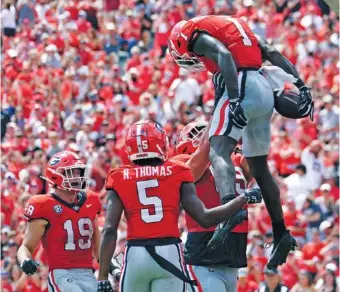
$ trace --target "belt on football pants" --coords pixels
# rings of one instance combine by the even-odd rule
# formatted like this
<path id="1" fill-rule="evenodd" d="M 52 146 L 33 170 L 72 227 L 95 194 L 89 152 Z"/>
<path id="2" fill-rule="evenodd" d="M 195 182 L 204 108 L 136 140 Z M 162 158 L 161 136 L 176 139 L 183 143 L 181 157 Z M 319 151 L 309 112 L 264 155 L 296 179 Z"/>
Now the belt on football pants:
<path id="1" fill-rule="evenodd" d="M 161 238 L 143 239 L 139 240 L 139 239 L 127 240 L 127 246 L 144 246 L 147 251 L 150 255 L 155 261 L 158 265 L 181 280 L 192 285 L 197 286 L 196 280 L 192 280 L 185 275 L 183 271 L 179 270 L 176 266 L 163 257 L 157 254 L 155 247 L 158 246 L 170 245 L 175 244 L 178 249 L 180 248 L 176 245 L 182 241 L 178 238 L 172 237 L 165 238 Z M 179 250 L 179 257 L 181 257 Z"/>
<path id="2" fill-rule="evenodd" d="M 190 284 L 191 285 L 197 286 L 197 284 L 196 280 L 192 280 L 188 278 L 185 274 L 174 265 L 166 259 L 158 254 L 156 253 L 155 246 L 145 246 L 146 249 L 150 255 L 156 262 L 158 265 L 175 276 L 176 277 L 185 282 Z"/>

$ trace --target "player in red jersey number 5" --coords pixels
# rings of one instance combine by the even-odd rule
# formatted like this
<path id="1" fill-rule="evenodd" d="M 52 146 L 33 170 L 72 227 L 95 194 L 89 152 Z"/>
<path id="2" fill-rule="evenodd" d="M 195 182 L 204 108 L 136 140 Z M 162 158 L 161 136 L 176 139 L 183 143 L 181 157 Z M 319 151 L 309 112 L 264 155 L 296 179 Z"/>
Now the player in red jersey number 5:
<path id="1" fill-rule="evenodd" d="M 108 277 L 110 262 L 115 249 L 117 236 L 117 229 L 123 210 L 127 221 L 127 246 L 125 251 L 124 262 L 120 282 L 120 292 L 162 292 L 185 291 L 185 283 L 197 284 L 185 275 L 184 261 L 179 238 L 178 220 L 181 204 L 187 213 L 202 226 L 207 228 L 226 220 L 245 204 L 260 202 L 262 198 L 259 190 L 253 190 L 239 196 L 227 204 L 211 209 L 206 209 L 203 204 L 196 195 L 192 171 L 187 165 L 177 160 L 167 159 L 168 147 L 168 139 L 163 129 L 159 124 L 149 121 L 141 121 L 134 124 L 128 131 L 126 141 L 126 149 L 132 164 L 120 167 L 111 171 L 107 177 L 106 186 L 108 193 L 108 201 L 105 225 L 100 247 L 100 267 L 98 279 L 98 292 L 112 291 Z"/>

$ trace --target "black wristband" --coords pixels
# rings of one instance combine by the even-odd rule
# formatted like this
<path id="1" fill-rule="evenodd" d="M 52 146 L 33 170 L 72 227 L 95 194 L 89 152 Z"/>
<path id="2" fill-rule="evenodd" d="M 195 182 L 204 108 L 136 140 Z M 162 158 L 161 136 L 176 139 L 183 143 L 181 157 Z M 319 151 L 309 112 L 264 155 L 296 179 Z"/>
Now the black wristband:
<path id="1" fill-rule="evenodd" d="M 299 88 L 303 87 L 304 86 L 305 86 L 304 82 L 299 78 L 295 83 L 295 85 Z"/>

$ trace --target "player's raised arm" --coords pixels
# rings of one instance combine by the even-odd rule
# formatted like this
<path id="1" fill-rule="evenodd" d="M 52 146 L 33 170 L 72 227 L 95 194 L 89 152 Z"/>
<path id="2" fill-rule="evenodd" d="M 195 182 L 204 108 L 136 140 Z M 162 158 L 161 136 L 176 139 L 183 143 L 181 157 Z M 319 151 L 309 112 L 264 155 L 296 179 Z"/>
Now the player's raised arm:
<path id="1" fill-rule="evenodd" d="M 98 279 L 100 281 L 107 281 L 109 272 L 111 259 L 114 253 L 116 246 L 117 235 L 117 231 L 122 212 L 123 212 L 123 206 L 121 201 L 117 193 L 113 190 L 109 190 L 107 194 L 108 200 L 105 222 L 104 228 L 101 240 L 99 254 L 99 263 L 100 265 Z"/>
<path id="2" fill-rule="evenodd" d="M 32 221 L 28 222 L 26 230 L 24 236 L 22 244 L 19 248 L 17 254 L 18 259 L 21 268 L 25 273 L 29 275 L 33 275 L 37 270 L 38 263 L 31 258 L 35 250 L 38 245 L 44 234 L 46 229 L 47 221 L 43 219 L 37 219 Z"/>
<path id="3" fill-rule="evenodd" d="M 225 90 L 224 86 L 225 84 L 227 89 L 228 95 L 230 100 L 239 99 L 239 91 L 237 69 L 231 53 L 220 41 L 202 32 L 197 38 L 192 45 L 193 52 L 199 56 L 203 56 L 214 61 L 218 66 L 224 79 L 225 83 L 221 81 L 220 84 L 221 93 L 223 94 Z"/>
<path id="4" fill-rule="evenodd" d="M 300 114 L 304 117 L 310 115 L 310 118 L 313 122 L 313 117 L 314 105 L 310 91 L 308 87 L 304 83 L 301 79 L 294 65 L 271 45 L 265 40 L 257 36 L 263 59 L 268 61 L 274 65 L 279 67 L 289 74 L 293 75 L 297 80 L 295 84 L 299 89 L 300 93 L 300 100 L 298 103 L 298 110 Z"/>
<path id="5" fill-rule="evenodd" d="M 198 147 L 194 153 L 192 154 L 190 158 L 186 163 L 191 169 L 194 178 L 194 182 L 198 181 L 202 176 L 208 167 L 210 162 L 209 159 L 210 144 L 209 141 L 209 134 L 210 122 L 202 136 Z"/>
<path id="6" fill-rule="evenodd" d="M 260 49 L 261 49 L 262 57 L 265 61 L 268 61 L 274 65 L 279 67 L 283 69 L 286 73 L 293 75 L 294 77 L 298 79 L 297 86 L 300 87 L 304 85 L 294 65 L 285 57 L 277 50 L 264 39 L 258 36 L 255 37 L 257 37 Z"/>
<path id="7" fill-rule="evenodd" d="M 193 183 L 182 183 L 181 190 L 180 189 L 181 197 L 181 202 L 184 209 L 192 218 L 204 228 L 208 228 L 222 222 L 226 221 L 237 211 L 245 204 L 258 203 L 262 201 L 261 192 L 257 189 L 250 190 L 227 203 L 221 206 L 216 207 L 211 209 L 207 209 L 202 202 L 197 196 L 195 186 Z"/>

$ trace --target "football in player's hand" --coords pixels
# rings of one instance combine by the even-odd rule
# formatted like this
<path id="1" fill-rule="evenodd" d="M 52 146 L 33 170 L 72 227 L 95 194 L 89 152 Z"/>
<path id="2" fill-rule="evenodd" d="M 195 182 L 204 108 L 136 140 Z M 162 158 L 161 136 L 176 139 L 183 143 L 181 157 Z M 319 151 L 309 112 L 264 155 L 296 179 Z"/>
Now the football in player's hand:
<path id="1" fill-rule="evenodd" d="M 277 112 L 284 117 L 291 119 L 299 119 L 303 118 L 299 112 L 298 109 L 298 103 L 301 97 L 296 93 L 292 91 L 288 90 L 283 90 L 278 92 L 274 92 L 275 103 L 274 107 Z"/>

